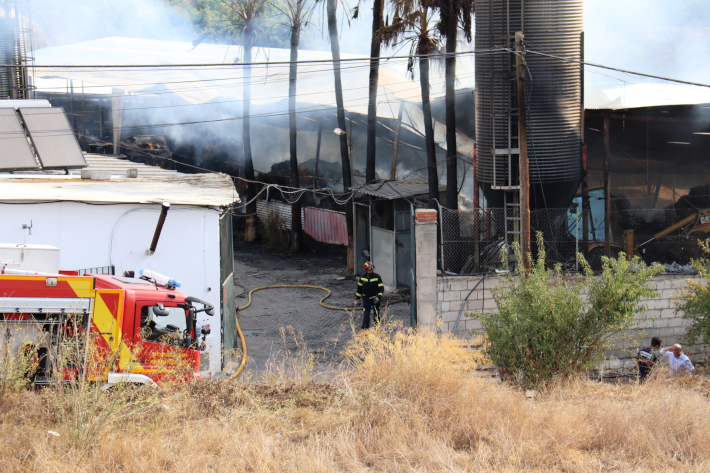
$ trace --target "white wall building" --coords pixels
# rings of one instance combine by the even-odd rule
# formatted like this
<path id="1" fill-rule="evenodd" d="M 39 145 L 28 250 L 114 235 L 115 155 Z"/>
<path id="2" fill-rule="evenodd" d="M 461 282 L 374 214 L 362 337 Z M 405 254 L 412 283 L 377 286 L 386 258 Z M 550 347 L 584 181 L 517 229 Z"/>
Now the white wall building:
<path id="1" fill-rule="evenodd" d="M 140 177 L 140 164 L 130 163 L 130 167 L 139 169 L 139 177 L 131 179 L 115 175 L 109 180 L 92 180 L 70 175 L 31 173 L 0 174 L 0 243 L 18 243 L 51 245 L 60 248 L 60 269 L 67 270 L 113 267 L 118 275 L 127 270 L 149 269 L 181 281 L 180 291 L 209 302 L 216 308 L 213 318 L 200 312 L 198 324 L 210 324 L 211 334 L 207 337 L 208 347 L 202 370 L 214 374 L 221 369 L 221 349 L 236 348 L 233 269 L 232 231 L 230 206 L 240 201 L 231 179 L 223 174 L 190 175 L 173 173 L 160 177 Z M 146 255 L 154 234 L 163 201 L 171 204 L 155 253 Z"/>

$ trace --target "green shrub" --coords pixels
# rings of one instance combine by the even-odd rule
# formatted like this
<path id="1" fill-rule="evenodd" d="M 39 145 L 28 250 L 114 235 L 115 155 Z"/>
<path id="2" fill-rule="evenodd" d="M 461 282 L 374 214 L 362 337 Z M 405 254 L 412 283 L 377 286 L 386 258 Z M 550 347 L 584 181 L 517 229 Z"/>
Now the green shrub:
<path id="1" fill-rule="evenodd" d="M 708 283 L 708 278 L 710 275 L 710 260 L 707 256 L 704 258 L 692 261 L 694 266 L 698 270 L 700 277 L 700 283 L 688 278 L 688 287 L 680 292 L 678 296 L 679 302 L 678 309 L 682 310 L 684 319 L 690 320 L 690 324 L 687 328 L 684 343 L 691 346 L 700 340 L 705 349 L 710 341 L 710 289 Z M 705 255 L 710 255 L 710 240 L 699 242 Z"/>
<path id="2" fill-rule="evenodd" d="M 521 267 L 516 270 L 516 277 L 510 271 L 492 291 L 499 312 L 490 314 L 468 314 L 480 320 L 487 335 L 486 353 L 503 375 L 525 387 L 541 388 L 551 380 L 568 378 L 583 373 L 603 359 L 603 353 L 618 341 L 622 332 L 628 329 L 633 322 L 635 313 L 642 308 L 641 298 L 655 296 L 657 292 L 648 286 L 649 279 L 663 269 L 659 266 L 648 267 L 638 258 L 628 261 L 623 253 L 617 258 L 602 258 L 603 270 L 600 277 L 595 277 L 588 263 L 582 258 L 585 275 L 564 275 L 559 264 L 551 269 L 546 267 L 542 235 L 538 233 L 538 253 L 536 261 L 531 261 L 530 272 Z M 517 261 L 522 261 L 519 246 L 514 246 Z"/>

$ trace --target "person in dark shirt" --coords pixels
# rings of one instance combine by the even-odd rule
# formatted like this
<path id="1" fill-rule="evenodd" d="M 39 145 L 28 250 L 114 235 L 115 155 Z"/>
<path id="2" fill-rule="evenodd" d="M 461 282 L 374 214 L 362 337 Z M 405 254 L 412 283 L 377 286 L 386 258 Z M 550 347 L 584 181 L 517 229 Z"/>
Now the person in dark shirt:
<path id="1" fill-rule="evenodd" d="M 384 285 L 380 276 L 374 272 L 375 266 L 370 261 L 364 264 L 365 273 L 358 278 L 358 289 L 355 296 L 362 299 L 363 309 L 363 320 L 362 329 L 370 329 L 370 315 L 371 309 L 374 309 L 374 318 L 375 324 L 380 323 L 380 303 L 384 290 Z"/>
<path id="2" fill-rule="evenodd" d="M 634 360 L 639 372 L 639 381 L 642 382 L 647 378 L 654 366 L 659 360 L 659 356 L 654 352 L 659 349 L 662 343 L 661 339 L 657 337 L 653 337 L 651 341 L 651 345 L 652 346 L 640 349 L 635 360 Z"/>

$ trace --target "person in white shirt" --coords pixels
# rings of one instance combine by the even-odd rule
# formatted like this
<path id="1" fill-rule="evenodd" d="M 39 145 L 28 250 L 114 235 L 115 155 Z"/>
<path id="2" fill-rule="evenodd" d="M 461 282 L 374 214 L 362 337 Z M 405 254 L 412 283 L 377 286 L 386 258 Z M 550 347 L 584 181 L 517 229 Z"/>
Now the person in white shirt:
<path id="1" fill-rule="evenodd" d="M 660 349 L 660 353 L 668 357 L 670 370 L 673 375 L 677 375 L 683 370 L 689 373 L 694 373 L 695 369 L 690 359 L 682 352 L 682 348 L 680 344 L 676 344 L 669 347 Z"/>

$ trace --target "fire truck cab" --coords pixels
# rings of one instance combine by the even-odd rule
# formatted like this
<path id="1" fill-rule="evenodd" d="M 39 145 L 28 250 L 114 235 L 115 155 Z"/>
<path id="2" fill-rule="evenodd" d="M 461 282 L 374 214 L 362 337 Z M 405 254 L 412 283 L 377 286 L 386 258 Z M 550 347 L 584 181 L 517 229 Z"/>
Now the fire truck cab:
<path id="1" fill-rule="evenodd" d="M 209 332 L 208 327 L 196 334 L 196 313 L 203 312 L 214 315 L 214 306 L 204 301 L 188 296 L 169 284 L 161 284 L 157 279 L 100 275 L 0 274 L 0 321 L 6 352 L 33 361 L 32 368 L 25 367 L 25 375 L 38 385 L 86 377 L 90 380 L 103 383 L 105 389 L 122 382 L 156 385 L 169 380 L 182 381 L 199 376 L 200 351 L 204 349 L 204 338 Z"/>

